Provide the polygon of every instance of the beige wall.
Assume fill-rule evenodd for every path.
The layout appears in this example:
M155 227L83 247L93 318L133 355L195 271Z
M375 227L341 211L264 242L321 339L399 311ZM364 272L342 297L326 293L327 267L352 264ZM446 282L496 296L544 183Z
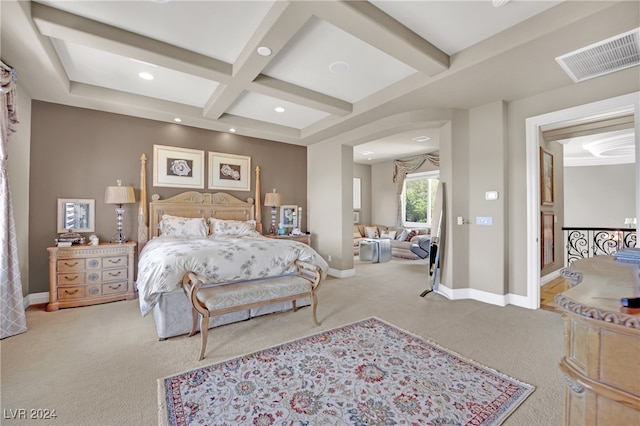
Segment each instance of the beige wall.
M29 196L29 248L29 293L48 291L48 256L46 248L54 243L56 235L56 212L57 198L82 198L95 199L96 211L96 234L103 240L109 240L115 231L116 219L114 206L104 204L104 191L106 186L115 184L116 179L121 179L125 185L133 185L139 198L140 155L145 152L147 159L147 183L149 197L156 192L164 199L184 191L179 188L153 188L153 144L202 150L220 152L251 156L253 170L260 165L262 197L274 187L284 195L284 203L303 206L303 215L307 208L306 195L306 147L268 141L167 123L35 101L32 108L32 119ZM124 232L131 240L135 240L137 233L137 205L125 205ZM252 173L251 191L228 191L233 195L242 199L255 196L255 179ZM270 210L263 207L262 222L270 224ZM209 170L205 166L205 182Z
M23 295L28 294L29 272L29 176L30 152L31 114L31 98L24 88L18 83L17 87L18 101L18 117L19 123L16 128L16 132L11 135L8 142L8 173L13 207L17 238L19 264L22 281Z
M635 207L636 203L636 164L620 164L618 165L568 167L564 168L564 186L565 194L564 198L565 218L562 226L569 227L625 227L624 218L636 217Z

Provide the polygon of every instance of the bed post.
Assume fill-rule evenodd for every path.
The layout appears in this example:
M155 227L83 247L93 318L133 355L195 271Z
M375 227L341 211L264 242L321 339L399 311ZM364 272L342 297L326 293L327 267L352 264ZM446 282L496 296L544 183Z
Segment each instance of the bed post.
M140 174L140 195L138 215L138 254L141 251L148 239L148 225L147 202L146 173L146 162L147 158L144 152L140 158L141 165Z
M256 174L255 200L255 210L256 230L262 235L261 211L261 196L260 173L260 167L256 165L255 175Z

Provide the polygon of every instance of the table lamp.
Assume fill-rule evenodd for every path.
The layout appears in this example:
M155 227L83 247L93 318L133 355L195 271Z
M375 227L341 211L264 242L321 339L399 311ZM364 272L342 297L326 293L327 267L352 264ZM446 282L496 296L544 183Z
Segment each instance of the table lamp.
M276 234L276 227L275 225L276 221L276 217L277 207L283 205L283 194L276 193L276 189L274 188L272 193L266 193L265 195L264 206L271 206L271 217L272 221L270 231L269 229L269 234L274 235Z
M121 186L121 180L117 180L117 186L108 186L105 191L105 204L116 204L117 224L117 232L111 240L112 242L123 243L127 241L122 232L123 216L124 211L123 204L132 203L136 203L133 187L129 186Z

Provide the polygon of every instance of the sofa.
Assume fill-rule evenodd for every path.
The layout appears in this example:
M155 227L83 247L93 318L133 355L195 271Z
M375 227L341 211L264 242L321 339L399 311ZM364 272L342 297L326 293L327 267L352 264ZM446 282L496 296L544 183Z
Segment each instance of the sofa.
M361 239L366 238L386 238L391 240L391 245L392 257L415 260L421 258L411 251L411 246L419 243L424 240L430 239L430 229L409 228L380 225L369 225L359 224L354 226L353 230L354 250L354 255L359 255L359 244Z

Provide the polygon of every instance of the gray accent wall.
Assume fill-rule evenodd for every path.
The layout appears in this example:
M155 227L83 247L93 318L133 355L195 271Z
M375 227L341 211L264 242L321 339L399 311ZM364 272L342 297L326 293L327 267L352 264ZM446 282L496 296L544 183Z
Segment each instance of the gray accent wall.
M206 189L207 172L206 158L209 151L251 156L251 168L261 167L261 199L274 188L284 195L284 203L301 206L305 217L307 206L307 151L305 147L201 129L175 124L143 119L38 101L33 101L31 115L30 172L28 183L29 205L29 293L47 292L49 284L47 247L53 245L56 237L56 211L58 198L79 198L94 199L96 208L96 235L103 241L108 241L116 231L115 206L104 204L105 187L116 184L116 179L121 179L124 185L133 185L139 202L140 158L143 152L148 158L146 168L148 196L157 193L164 199L186 191L180 188L153 187L153 144L193 149L205 151L205 188L200 192L219 192ZM137 240L137 204L125 205L124 232L129 240ZM252 171L250 191L227 191L242 200L255 197L255 176ZM266 230L270 224L270 208L262 207L262 220ZM307 230L307 223L303 220L303 230Z

